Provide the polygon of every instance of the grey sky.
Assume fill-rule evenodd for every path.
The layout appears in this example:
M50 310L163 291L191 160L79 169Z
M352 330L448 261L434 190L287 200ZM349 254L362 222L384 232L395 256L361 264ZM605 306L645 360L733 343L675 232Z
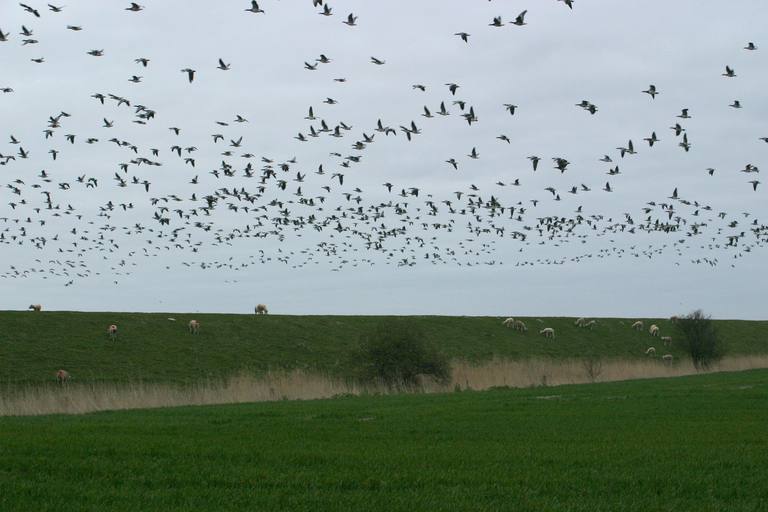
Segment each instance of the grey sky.
M737 248L723 248L727 235L748 230L755 217L763 225L767 213L764 184L754 192L748 182L760 175L739 173L748 162L762 168L768 148L765 2L577 0L572 11L557 1L330 1L335 15L318 15L310 0L263 0L264 15L244 12L250 2L140 1L147 9L135 14L124 10L129 2L80 0L68 3L62 13L49 12L42 2L28 2L42 13L38 20L12 1L0 4L0 28L10 40L0 43L0 87L13 87L14 93L0 94L0 154L16 154L18 147L7 142L11 133L31 157L0 167L0 217L21 218L0 224L8 243L1 245L0 309L17 309L40 301L48 309L251 312L256 301L268 303L273 313L662 316L701 307L718 317L765 318L761 300L767 282L760 264L765 250L748 234ZM357 206L341 195L359 186L364 205L407 200L411 217L419 207L423 218L408 233L427 239L426 248L402 237L388 242L417 265L397 267L398 258L367 250L358 237L286 228L283 243L273 237L234 240L214 246L212 234L183 224L171 210L202 206L186 199L224 187L254 190L259 180L241 178L247 160L239 155L250 151L257 178L262 156L279 163L297 157L287 176L278 171L278 178L289 180L286 192L271 184L259 204L297 199L292 193L301 185L306 198L323 194L322 185L331 186L323 216L337 206ZM442 199L458 205L454 191L468 192L473 183L487 201L493 195L505 206L520 202L527 210L524 223L497 221L508 228L505 236L472 237L465 228L469 216L448 215ZM696 207L675 203L675 211L688 222L706 223L698 237L655 232L601 234L605 226L623 222L629 212L637 225L647 216L642 209L648 201L669 202L670 192L677 186L681 199L713 207L695 217ZM550 240L530 232L525 244L507 235L548 215L572 218L581 204L584 216L601 215L600 231L579 228L568 239ZM340 140L324 135L307 143L292 138L313 124L304 119L310 105L332 128L341 121L354 127ZM408 143L400 131L395 138L379 134L362 152L350 147L363 133L373 134L378 118L388 126L408 125L413 119L423 133ZM135 110L89 97L96 92L119 95L157 111L155 119L142 126L133 123ZM191 219L213 223L213 229L244 229L254 216L227 211L224 200L212 216ZM72 242L87 246L102 233L120 246L81 257L58 252ZM169 243L156 234L184 227L200 250L152 249ZM171 225L160 227L148 198L174 194L186 200L170 205ZM55 203L74 206L83 219L50 216L40 191L51 190ZM161 167L131 166L126 176L117 165L138 156L152 158L148 148L160 148ZM457 261L435 264L423 258L433 235L439 251L454 247ZM361 162L344 169L344 187L331 178L342 160L329 153L363 156ZM62 110L72 114L48 141L42 136L48 117ZM149 195L138 185L118 189L112 174L152 181ZM197 147L193 169L168 149L175 144ZM692 150L686 154L669 127L679 120L687 130ZM467 100L479 121L469 127L452 100ZM214 178L209 172L226 160L237 169L237 178ZM488 26L494 15L508 22L528 8L525 26ZM132 202L136 208L98 218L99 206ZM426 104L435 113L443 100L452 115L428 120L421 115ZM456 222L452 233L419 228L421 222ZM321 241L339 244L336 257L313 252ZM621 159L616 149L632 138L638 154ZM41 250L29 243L29 237L60 235ZM88 189L74 180L83 174L99 178L98 189ZM38 43L22 46L21 24L33 30ZM566 157L571 163L564 174L552 168L551 157ZM138 155L107 141L114 136L137 145ZM155 232L127 236L121 230L137 223ZM424 200L431 194L440 216L429 218ZM574 105L585 98L599 107L591 115ZM419 187L420 197L401 198L394 194L409 187ZM297 204L289 205L293 215L306 217L312 209ZM357 27L347 27L341 21L352 11L359 17ZM64 274L50 260L78 262ZM542 156L539 170L533 174L527 155ZM20 225L28 230L25 244L13 242ZM661 140L652 149L642 140L655 131ZM653 82L661 93L654 101L643 92ZM21 197L4 185L23 179ZM198 76L191 85L181 68L195 68ZM333 60L305 70L322 53ZM215 68L219 57L233 66L226 73ZM739 75L735 79L721 77L727 64ZM463 30L471 34L468 45L452 34ZM503 109L504 102L520 106L513 117ZM242 148L227 148L229 141L243 135ZM36 176L45 168L53 183L45 184ZM402 225L389 211L381 223ZM689 108L693 119L676 119L682 108ZM622 174L607 177L606 170L618 164ZM751 40L761 47L752 53L742 49ZM297 171L307 174L306 182L291 182ZM146 69L133 62L139 57L151 58ZM461 85L453 98L444 83ZM444 160L456 157L460 170L455 171ZM521 187L493 185L520 179ZM226 138L214 146L211 134L220 133ZM585 183L592 191L566 192ZM508 145L494 137L505 133L512 140ZM386 60L383 66L370 63L371 56ZM114 128L102 128L102 119L114 121ZM64 181L73 185L62 192L56 184ZM427 86L426 93L411 88L413 83ZM338 100L336 106L322 103L328 96ZM657 205L651 216L666 219ZM12 211L8 203L29 201ZM47 150L61 151L55 163ZM287 265L276 260L293 252ZM480 159L466 157L474 146ZM234 149L233 157L220 156L225 149ZM327 174L312 174L322 163ZM555 187L559 202L544 187ZM597 161L609 153L613 164ZM103 49L103 58L85 52ZM83 143L90 136L100 140L92 145ZM602 192L607 180L615 192ZM738 98L742 109L727 106ZM248 123L232 122L239 113ZM78 136L71 146L63 136ZM381 184L394 184L392 195Z

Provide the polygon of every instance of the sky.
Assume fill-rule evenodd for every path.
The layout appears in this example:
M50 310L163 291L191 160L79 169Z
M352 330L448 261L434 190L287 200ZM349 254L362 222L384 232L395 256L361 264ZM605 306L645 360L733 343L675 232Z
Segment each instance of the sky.
M768 135L764 36L768 5L758 1L720 2L577 0L571 10L562 1L332 1L333 16L321 16L311 1L263 0L260 14L249 13L250 1L199 2L145 0L139 12L128 11L129 2L78 0L53 13L45 3L30 1L39 18L14 2L0 3L0 70L0 111L0 155L16 156L0 168L0 309L22 309L35 302L50 310L205 312L251 313L257 302L280 314L412 314L530 316L670 316L700 308L718 318L763 319L765 231L755 235L768 213L765 185L751 186L761 174L739 172L748 164L763 168L768 145L759 139ZM538 233L539 218L576 219L583 222L554 238ZM257 195L253 204L222 196L211 215L204 215L205 197L225 188ZM320 119L353 127L338 137L308 137L310 124L318 130ZM385 237L381 250L370 249L360 235L377 237L380 225L404 228L402 235ZM493 196L507 210L494 218L486 207L468 213L467 199L487 201ZM676 232L639 229L646 217L676 224ZM386 213L379 219L362 219L346 208L374 208ZM686 153L671 128L679 121L692 146ZM284 208L297 223L276 228L272 222ZM94 99L96 93L127 98L132 107ZM413 120L421 131L409 143L400 128ZM170 150L193 147L194 168ZM155 117L137 125L136 104L155 112ZM321 231L304 222L311 215L331 220ZM63 111L67 114L45 139L49 119ZM233 177L211 175L224 162L236 171ZM389 136L374 131L378 119L398 132ZM260 183L264 164L274 166L277 176ZM351 148L364 134L376 136L363 150ZM638 154L621 157L618 150L631 140ZM584 99L598 107L594 116L575 105ZM565 173L553 168L554 156L570 161ZM469 125L462 116L471 106L478 120ZM654 132L660 140L651 148L642 140ZM524 9L526 26L509 24ZM350 12L357 16L356 27L342 24ZM660 93L655 99L643 93L652 83ZM140 156L162 166L129 163ZM535 173L527 156L542 157ZM734 78L722 77L727 64L737 72ZM181 69L196 69L192 84ZM436 115L442 101L451 115ZM249 161L255 177L242 176ZM453 34L469 32L468 44ZM499 15L505 26L488 26ZM231 69L216 69L220 57ZM115 172L129 183L119 188ZM134 60L150 58L146 69ZM689 108L690 120L676 117ZM428 200L440 210L432 217ZM343 186L332 174L344 173ZM322 53L332 62L316 63ZM619 175L605 174L618 164ZM454 96L446 86L460 85ZM517 105L512 116L504 104ZM310 105L317 119L307 120ZM743 49L751 40L758 50ZM423 117L425 105L435 116Z

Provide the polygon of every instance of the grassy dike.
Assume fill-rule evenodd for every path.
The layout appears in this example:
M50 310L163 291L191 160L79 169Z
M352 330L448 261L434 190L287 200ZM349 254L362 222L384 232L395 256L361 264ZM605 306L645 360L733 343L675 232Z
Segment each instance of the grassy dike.
M269 370L295 369L330 374L336 373L360 337L388 318L367 316L312 316L193 314L97 313L44 311L40 313L26 312L0 312L0 385L50 382L58 368L66 368L78 382L104 381L117 382L136 381L185 383L246 373L259 374ZM592 331L575 327L572 318L523 318L530 330L523 334L502 327L499 317L451 317L415 316L407 318L429 337L451 359L479 363L495 359L577 359L593 357L634 360L645 358L645 349L654 344L660 353L669 352L678 358L684 355L678 345L666 350L659 340L631 329L633 319L598 319L598 326ZM768 354L768 322L723 320L717 323L726 352L730 355ZM657 322L663 335L680 336L668 319L644 319L647 326ZM201 322L201 333L194 337L187 332L187 322L193 317ZM106 327L113 322L119 326L119 340L110 343L106 334ZM546 340L536 332L544 327L553 327L558 335L554 341Z

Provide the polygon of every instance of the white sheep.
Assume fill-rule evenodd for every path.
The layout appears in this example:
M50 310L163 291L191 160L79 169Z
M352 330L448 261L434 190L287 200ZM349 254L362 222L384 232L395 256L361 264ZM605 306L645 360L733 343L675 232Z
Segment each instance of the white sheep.
M117 334L118 328L117 330L117 325L113 324L110 324L108 328L107 333L110 339L110 340L114 340L117 338Z
M590 329L591 330L596 326L597 322L596 320L591 320L588 322L584 323L581 327Z
M573 323L578 327L584 327L584 326L587 322L588 321L584 318L583 317L576 319L577 320Z
M528 329L526 325L523 321L519 320L515 321L512 327L515 330L522 332L527 332Z
M502 322L502 325L509 328L513 327L514 322L515 324L515 319L511 317L507 318Z
M662 342L663 342L665 346L670 346L672 343L672 337L670 336L663 336L661 337L660 338Z
M62 369L61 369L56 372L56 377L58 384L62 385L66 383L69 379L70 375L66 370Z
M674 358L672 354L664 354L662 357L662 359L666 362L672 362Z
M192 319L194 320L190 320L188 325L189 331L192 334L199 334L200 326L200 325L199 321Z
M649 329L649 331L650 335L654 337L658 337L660 332L659 328L656 324L652 324Z
M268 314L267 306L264 304L258 304L255 308L255 314L259 315L260 314Z
M168 317L167 320L170 321L176 321L176 319L172 317Z
M648 347L648 348L645 352L645 354L650 356L656 354L656 350L655 347Z
M543 335L546 338L555 338L555 332L553 328L543 328L539 333L539 334Z
M42 305L40 304L33 304L29 306L28 309L33 311L36 312L40 312L42 309Z
M644 325L643 321L638 320L632 324L631 328L638 331L642 331L644 327Z

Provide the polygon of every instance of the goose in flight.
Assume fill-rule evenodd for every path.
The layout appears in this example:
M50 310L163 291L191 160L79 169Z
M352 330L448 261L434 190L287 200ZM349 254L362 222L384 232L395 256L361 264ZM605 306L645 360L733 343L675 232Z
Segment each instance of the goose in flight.
M468 43L468 39L470 36L470 34L465 32L458 32L453 35L460 37L465 43Z
M522 26L527 25L524 20L527 10L525 10L521 12L511 24L519 26Z
M181 70L181 72L186 73L187 73L189 83L193 82L196 71L190 68L186 68Z
M656 95L660 94L657 90L656 86L654 84L650 84L652 85L649 85L648 89L641 92L648 94L653 98L651 99L655 99Z
M256 0L251 0L251 7L247 9L244 10L247 12L251 12L255 14L262 13L266 12L260 8Z
M503 21L502 23L502 17L500 16L496 16L498 17L494 17L492 22L488 25L491 26L496 27L500 27L504 25Z
M28 5L22 3L18 4L27 12L32 13L35 17L39 18L41 17L39 11L33 8Z
M144 6L142 6L134 2L132 2L130 6L124 9L126 10L134 12L138 12L144 9Z

